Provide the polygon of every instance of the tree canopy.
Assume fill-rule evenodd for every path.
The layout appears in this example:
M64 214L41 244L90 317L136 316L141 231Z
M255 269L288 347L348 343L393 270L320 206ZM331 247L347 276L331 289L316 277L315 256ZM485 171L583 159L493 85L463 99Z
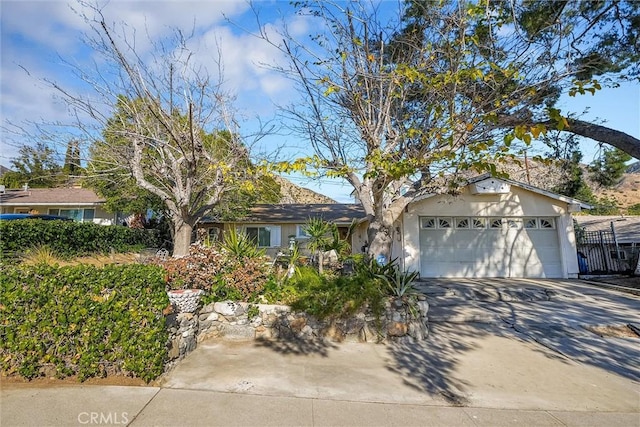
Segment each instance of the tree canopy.
M640 156L640 141L630 135L568 116L555 106L560 94L581 95L595 92L604 85L638 76L638 4L630 1L611 2L547 1L516 2L414 1L401 3L394 17L389 3L296 1L300 13L316 20L318 31L307 40L300 40L285 31L277 37L265 30L259 35L279 49L289 59L288 65L276 68L295 82L303 101L284 108L284 114L294 122L293 129L310 139L315 153L311 157L283 165L283 169L292 170L313 166L322 174L341 177L351 183L369 218L370 254L389 254L394 223L407 205L419 195L429 192L455 191L459 182L471 172L489 172L500 176L500 161L517 161L519 149L551 130L575 133L612 144L633 155Z

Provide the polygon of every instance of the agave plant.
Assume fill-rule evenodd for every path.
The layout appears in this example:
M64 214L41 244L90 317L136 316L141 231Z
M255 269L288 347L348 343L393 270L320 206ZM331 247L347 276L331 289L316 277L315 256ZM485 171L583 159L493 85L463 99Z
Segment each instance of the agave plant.
M265 250L259 248L253 240L245 233L239 232L232 228L227 232L225 234L221 246L224 250L233 255L238 259L249 258L257 258L265 255Z
M402 271L395 264L393 270L390 274L386 275L385 280L390 290L392 295L399 298L416 293L413 283L419 276L419 272L414 271L412 272L406 272Z

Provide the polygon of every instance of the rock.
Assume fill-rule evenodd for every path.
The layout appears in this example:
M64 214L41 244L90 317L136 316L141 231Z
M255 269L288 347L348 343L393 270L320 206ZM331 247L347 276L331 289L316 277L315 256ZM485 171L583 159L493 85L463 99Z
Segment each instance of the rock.
M421 314L422 317L428 317L429 305L429 303L425 300L419 300L417 303L417 305Z
M255 338L258 339L269 339L273 337L273 335L272 330L263 326L260 326L255 329Z
M306 325L301 329L302 334L309 336L313 336L314 335L314 331L312 327L308 325Z
M248 325L224 325L222 333L225 338L236 339L251 339L255 338L255 329Z
M224 316L238 316L243 315L245 311L243 307L239 304L231 301L226 301L224 302L218 302L214 303L214 311Z
M289 325L292 330L296 332L300 332L307 324L307 319L304 317L299 317L292 320L291 320Z
M170 348L168 353L168 357L170 360L178 358L180 355L180 338L178 337L179 338L174 338L171 342Z
M208 321L217 321L219 318L219 314L215 312L211 312L206 319Z
M271 328L276 322L278 318L276 314L272 313L270 313L263 317L263 322L264 326Z
M328 338L333 341L340 342L344 341L345 336L343 331L338 328L334 325L330 325L324 333L324 335Z
M215 303L209 303L201 308L199 312L202 314L206 314L211 313L214 311L214 307Z
M406 335L408 331L408 327L406 323L400 322L390 322L388 326L387 327L387 331L388 335L392 336L397 337L405 336Z

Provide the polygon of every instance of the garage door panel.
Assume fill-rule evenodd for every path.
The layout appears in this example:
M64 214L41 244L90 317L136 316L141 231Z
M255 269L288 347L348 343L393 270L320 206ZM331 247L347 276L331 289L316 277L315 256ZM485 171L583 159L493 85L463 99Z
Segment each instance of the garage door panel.
M541 229L509 228L505 227L498 229L458 229L452 228L444 230L432 229L420 229L421 263L421 276L428 277L563 277L563 271L557 229Z

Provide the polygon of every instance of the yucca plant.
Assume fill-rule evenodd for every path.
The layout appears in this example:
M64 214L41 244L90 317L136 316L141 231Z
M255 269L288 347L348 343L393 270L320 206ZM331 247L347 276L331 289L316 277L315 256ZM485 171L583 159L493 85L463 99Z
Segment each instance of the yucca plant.
M256 258L264 256L266 252L264 249L260 249L254 241L245 233L239 232L233 228L224 233L224 238L220 246L226 251L239 259L248 258Z
M323 269L323 252L330 241L329 233L331 232L331 225L327 222L320 218L309 218L303 228L304 232L309 236L309 240L307 246L310 251L317 254L318 266L318 270L322 275Z

